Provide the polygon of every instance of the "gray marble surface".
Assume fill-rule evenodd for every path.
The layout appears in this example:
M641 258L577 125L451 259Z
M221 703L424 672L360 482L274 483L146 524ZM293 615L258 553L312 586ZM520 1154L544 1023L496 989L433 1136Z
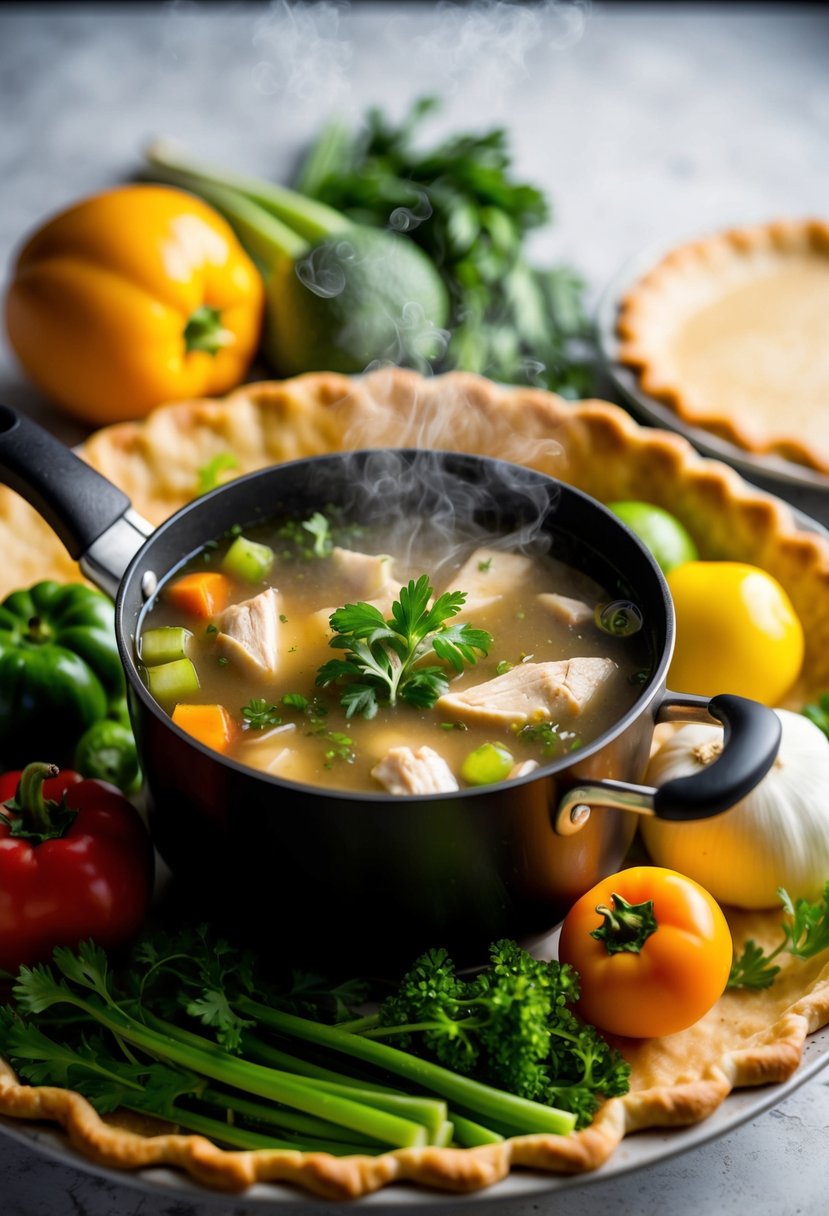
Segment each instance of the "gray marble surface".
M646 245L778 215L828 214L829 202L829 17L820 6L543 3L529 4L200 4L178 0L165 5L5 5L0 8L0 290L21 236L48 213L85 194L121 180L139 168L141 148L154 134L170 134L221 163L282 176L321 121L334 112L356 119L370 103L400 115L414 96L435 91L446 99L434 132L498 123L509 127L518 169L547 190L555 203L555 222L535 239L538 260L567 260L583 270L593 300L622 263ZM623 1178L596 1181L564 1193L504 1204L497 1191L458 1206L466 1210L599 1216L618 1212L786 1216L824 1212L829 1090L819 1076L770 1111L716 1141ZM112 1181L49 1159L0 1135L0 1213L4 1216L248 1216L243 1197L196 1200L138 1189L134 1180ZM33 413L70 441L83 434L26 386L5 346L0 347L0 397Z

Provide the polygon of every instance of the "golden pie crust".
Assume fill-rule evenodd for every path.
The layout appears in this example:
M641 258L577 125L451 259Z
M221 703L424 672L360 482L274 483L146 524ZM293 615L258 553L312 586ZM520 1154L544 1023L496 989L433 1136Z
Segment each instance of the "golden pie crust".
M700 457L682 437L636 425L620 408L597 400L571 404L540 390L500 387L479 377L457 373L429 380L395 368L354 379L322 372L283 382L250 384L225 399L184 402L160 408L141 423L121 423L97 432L84 444L83 456L129 494L136 509L156 525L198 493L198 471L219 453L232 453L238 462L233 477L276 462L346 448L416 445L479 452L531 465L604 500L643 498L672 510L692 532L704 557L748 561L771 571L787 589L804 624L807 638L806 681L792 702L829 688L829 541L799 529L789 508L750 486L727 466ZM605 1103L590 1128L564 1137L526 1136L478 1149L404 1149L374 1157L338 1158L279 1150L225 1151L200 1136L144 1131L102 1120L82 1097L64 1089L18 1085L11 1069L0 1060L0 1111L7 1116L60 1123L74 1147L96 1162L118 1168L164 1165L181 1168L207 1187L237 1192L257 1181L292 1183L327 1199L351 1199L403 1181L451 1192L471 1192L502 1180L514 1166L574 1174L595 1169L608 1160L625 1135L644 1128L685 1126L709 1116L735 1087L783 1081L798 1068L807 1034L829 1023L829 962L824 957L788 964L771 990L725 994L710 1013L687 1031L666 1038L618 1043L632 1064L631 1093ZM43 577L77 578L80 573L39 518L8 489L0 488L0 593ZM735 940L777 941L778 914L728 912Z
M623 300L618 323L620 361L639 369L641 389L671 407L684 422L707 430L754 454L773 454L829 474L829 223L816 220L784 221L724 232L674 249L633 287Z

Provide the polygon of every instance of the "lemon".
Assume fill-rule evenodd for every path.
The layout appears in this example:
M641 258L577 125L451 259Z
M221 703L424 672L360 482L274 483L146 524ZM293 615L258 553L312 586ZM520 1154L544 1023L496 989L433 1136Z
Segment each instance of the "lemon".
M803 627L784 588L769 573L751 565L734 562L697 561L684 563L668 573L667 580L676 612L676 646L667 681L672 689L708 696L724 693L743 695L771 706L778 705L801 671L804 653Z
M661 507L643 501L618 501L606 505L639 537L651 552L664 573L685 562L694 560L699 556L695 543L683 524L670 513Z
M407 364L422 368L439 353L449 309L447 293L440 275L423 251L410 240L385 230L354 227L319 241L296 259L280 258L266 283L267 313L263 348L270 363L280 375L289 376L309 371L326 370L347 374L358 373L375 363Z

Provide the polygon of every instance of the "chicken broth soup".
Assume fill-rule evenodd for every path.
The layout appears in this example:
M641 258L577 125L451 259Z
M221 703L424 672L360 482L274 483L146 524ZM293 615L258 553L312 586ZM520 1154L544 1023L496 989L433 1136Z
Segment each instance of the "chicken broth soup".
M490 534L451 540L424 520L408 521L405 529L349 524L332 511L247 527L211 544L166 581L144 618L138 654L149 690L183 730L239 762L281 778L319 786L399 795L441 793L516 777L578 749L610 728L634 702L652 664L647 637L636 605L535 544L520 550L505 548L506 538Z

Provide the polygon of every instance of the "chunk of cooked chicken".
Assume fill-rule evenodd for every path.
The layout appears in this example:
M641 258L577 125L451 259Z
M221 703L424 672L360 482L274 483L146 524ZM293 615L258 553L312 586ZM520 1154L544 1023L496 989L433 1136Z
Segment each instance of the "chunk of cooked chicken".
M459 790L458 783L444 759L425 744L415 751L405 745L391 748L384 758L371 770L371 775L390 792L395 795L440 793Z
M320 637L326 639L332 635L329 623L330 615L340 606L358 601L368 603L376 607L386 616L390 616L392 603L398 597L399 587L393 578L392 559L386 555L371 555L335 546L330 559L336 568L342 587L342 595L337 605L318 610L310 615L309 621L319 633Z
M284 723L269 730L263 731L246 731L242 747L242 756L243 762L263 771L271 773L282 773L291 758L297 753L288 745L296 734L296 723Z
M333 634L329 623L331 615L336 610L333 606L315 611L309 616L308 621L319 634L322 639L329 639ZM385 618L390 618L392 603L398 598L399 590L393 582L389 582L381 595L366 601L372 606L378 608Z
M512 779L528 775L540 767L539 762L534 760L525 760L515 764L507 775L507 779Z
M251 599L228 607L217 618L219 632L215 642L220 653L232 661L250 676L261 679L273 678L277 673L279 657L279 592L274 588L270 588Z
M527 577L532 568L532 559L523 555L490 548L478 548L467 560L451 581L451 585L447 589L465 591L467 597L460 616L497 601Z
M330 561L343 590L342 603L355 596L364 601L370 597L382 595L392 577L392 561L388 555L372 555L335 546L331 553Z
M561 621L571 627L592 622L594 618L594 609L584 601L554 593L542 593L537 596L538 602L554 616Z
M562 715L577 716L582 712L617 667L612 660L600 657L578 657L559 661L539 663L524 663L503 674L481 684L445 694L435 703L439 710L466 721L509 725L555 719Z

